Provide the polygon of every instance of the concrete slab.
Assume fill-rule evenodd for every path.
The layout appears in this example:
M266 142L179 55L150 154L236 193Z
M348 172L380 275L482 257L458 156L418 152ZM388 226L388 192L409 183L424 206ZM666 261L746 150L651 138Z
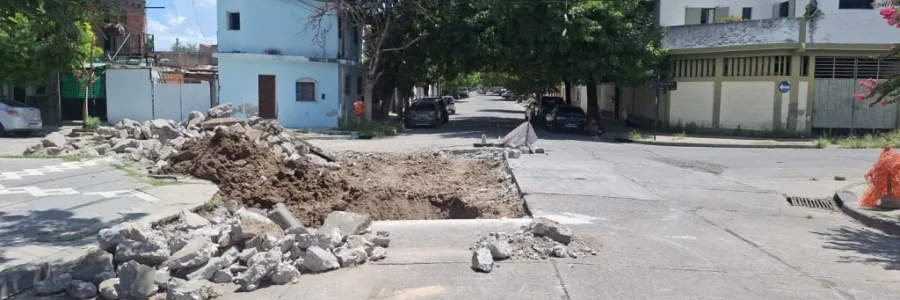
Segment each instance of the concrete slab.
M575 300L602 299L766 299L837 299L831 289L822 286L814 280L795 275L781 275L729 272L716 272L662 268L576 265L569 267L560 267L559 271L571 299Z

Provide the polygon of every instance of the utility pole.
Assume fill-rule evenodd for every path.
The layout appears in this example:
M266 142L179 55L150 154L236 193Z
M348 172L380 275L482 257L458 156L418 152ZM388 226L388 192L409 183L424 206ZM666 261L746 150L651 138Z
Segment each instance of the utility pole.
M661 82L659 73L657 72L655 80L657 82L654 84L655 90L655 107L654 130L654 141L658 140L657 139L659 119L659 108L660 86L660 82Z

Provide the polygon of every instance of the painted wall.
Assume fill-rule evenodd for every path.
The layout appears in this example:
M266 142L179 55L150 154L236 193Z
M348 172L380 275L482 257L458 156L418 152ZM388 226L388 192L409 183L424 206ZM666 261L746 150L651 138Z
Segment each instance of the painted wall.
M798 130L805 130L806 128L807 122L811 122L811 112L807 110L807 106L809 94L809 83L806 81L801 81L797 89L798 97L798 111L801 115L798 115L798 127L797 125Z
M818 0L818 8L825 15L820 19L814 22L809 28L808 38L810 43L872 43L877 44L900 43L900 35L897 28L888 25L879 13L880 9L839 9L839 0Z
M339 106L342 93L340 82L339 65L332 63L304 62L291 60L266 58L262 59L225 57L219 57L220 103L231 102L236 108L245 107L245 111L236 115L240 117L248 117L258 112L258 74L275 75L276 84L277 120L284 126L290 128L308 128L337 127L340 113ZM296 81L303 78L310 78L316 81L316 94L317 98L315 102L296 102Z
M342 118L353 116L353 104L356 100L364 95L364 86L360 85L362 77L362 70L361 66L355 66L341 65L341 99L339 105ZM344 77L350 77L350 94L345 93L343 86L344 82Z
M695 123L701 126L712 127L713 115L714 82L678 82L678 90L669 92L669 98L671 102L668 121L673 124L682 124ZM769 119L771 124L771 116Z
M609 111L611 114L615 107L615 83L604 83L599 85L598 90L599 94L600 107L601 111Z
M722 82L720 120L720 127L727 128L735 128L759 130L772 130L774 112L776 83L769 81L763 82Z
M767 19L772 17L773 4L784 2L786 0L659 0L660 4L660 11L659 21L661 26L674 26L685 25L685 12L687 7L698 8L705 8L728 7L730 15L741 15L743 7L752 7L752 20ZM803 15L804 9L810 0L796 0L794 17L799 17ZM838 0L819 0L819 3L832 1L836 2Z
M204 112L210 108L210 84L205 82L198 84L150 84L150 69L109 69L106 74L107 104L107 114L108 122L115 123L126 118L141 122L146 120L159 119L171 119L177 121L187 119L190 112L194 110Z
M798 42L800 27L800 18L778 18L776 19L768 19L729 23L703 24L666 27L665 35L662 42L664 46L673 49L701 48L776 43L794 43Z
M277 49L284 55L294 55L312 57L337 58L339 52L337 18L333 15L326 15L321 21L321 28L316 29L307 26L307 20L313 9L304 1L264 0L219 0L217 5L218 27L217 33L219 52L228 53L233 52L256 53L265 53L265 49ZM228 30L228 12L240 12L240 30ZM320 31L324 33L318 42L313 42ZM307 3L317 3L315 0Z

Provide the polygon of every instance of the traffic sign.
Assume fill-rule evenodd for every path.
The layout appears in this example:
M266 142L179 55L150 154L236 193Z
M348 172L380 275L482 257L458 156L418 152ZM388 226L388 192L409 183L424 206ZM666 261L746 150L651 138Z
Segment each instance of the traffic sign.
M791 87L790 82L788 81L783 81L779 83L778 87L780 92L783 93L787 93L790 91Z
M659 89L666 91L672 91L677 90L677 82L671 81L667 81L665 82L660 82L658 83Z

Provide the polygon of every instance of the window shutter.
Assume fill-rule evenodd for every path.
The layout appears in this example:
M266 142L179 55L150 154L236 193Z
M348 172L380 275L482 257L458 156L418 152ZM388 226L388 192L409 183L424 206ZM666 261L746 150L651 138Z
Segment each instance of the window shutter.
M701 16L702 10L701 8L695 8L687 7L685 10L685 25L689 25L700 24L701 20Z
M723 19L729 16L729 7L716 7L715 10L715 20L712 22L709 23L718 23Z
M788 17L792 18L795 17L796 17L796 0L790 0L789 3L789 8Z
M780 16L780 3L776 3L772 5L772 18L779 18Z

